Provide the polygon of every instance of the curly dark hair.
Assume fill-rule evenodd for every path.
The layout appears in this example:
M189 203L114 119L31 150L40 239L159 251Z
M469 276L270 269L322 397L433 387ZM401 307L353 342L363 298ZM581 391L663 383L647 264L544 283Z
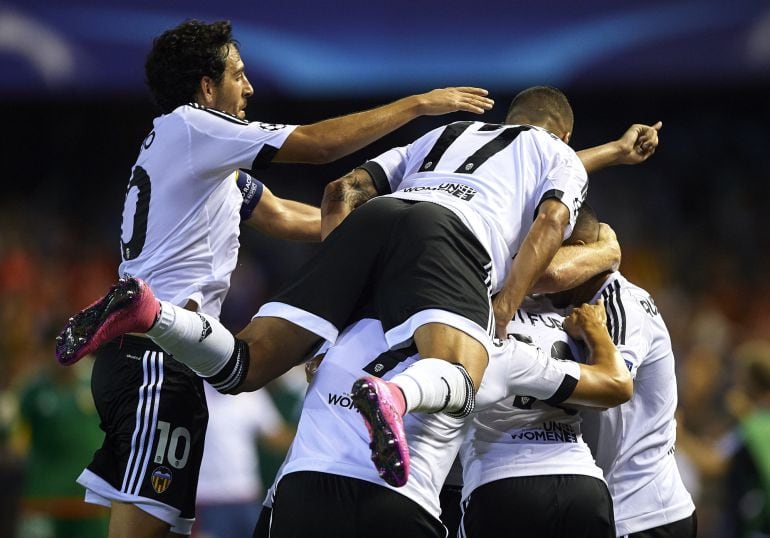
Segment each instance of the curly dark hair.
M238 46L232 35L232 27L230 21L218 21L211 23L206 23L196 20L187 20L176 27L166 31L154 39L152 48L147 57L145 64L146 81L156 103L164 113L169 113L179 106L193 101L202 77L209 76L218 84L223 77L230 46Z

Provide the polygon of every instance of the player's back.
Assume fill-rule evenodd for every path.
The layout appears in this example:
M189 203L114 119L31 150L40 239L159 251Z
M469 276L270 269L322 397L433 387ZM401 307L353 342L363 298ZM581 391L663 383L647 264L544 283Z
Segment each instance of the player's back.
M404 370L419 358L414 347L390 351L380 321L365 319L355 323L343 332L326 355L307 391L296 435L289 455L281 471L281 476L298 471L317 471L360 479L393 489L380 478L371 462L368 444L369 437L364 422L352 404L350 390L355 380L364 375L372 375L388 379ZM409 414L405 416L404 425L410 452L410 476L407 484L396 491L415 501L438 519L440 511L438 495L461 442L459 434L462 421L442 414Z
M395 198L432 201L453 210L471 229L488 249L497 269L493 277L493 288L507 271L510 261L530 227L540 203L546 197L558 197L575 213L585 196L586 173L575 152L555 136L543 129L528 125L505 125L476 122L456 122L429 132L405 148L398 148L389 158L387 153L376 159L386 170Z
M616 273L608 281L601 292L608 315L608 329L634 379L634 393L631 400L617 407L598 413L585 414L586 438L593 448L597 463L604 471L613 499L619 534L624 534L687 518L695 507L681 480L674 456L676 433L675 413L677 404L677 390L674 358L669 334L661 315L648 292Z
M122 262L119 271L139 277L148 282L158 298L183 306L190 299L200 305L200 311L217 317L229 284L229 279L237 260L241 197L236 181L237 170L267 164L293 130L294 126L253 123L192 103L154 120L153 129L142 142L138 158L133 168L125 200L121 233Z
M582 438L580 412L566 405L534 397L531 392L521 392L509 396L475 415L461 451L465 480L463 495L464 499L476 488L486 483L503 478L557 474L579 474L602 479L602 472L595 464L589 449ZM508 334L520 342L519 348L535 347L556 362L585 362L586 351L583 345L571 339L561 327L566 312L555 310L545 298L537 301L527 298L508 326ZM514 361L521 358L520 354L509 359Z

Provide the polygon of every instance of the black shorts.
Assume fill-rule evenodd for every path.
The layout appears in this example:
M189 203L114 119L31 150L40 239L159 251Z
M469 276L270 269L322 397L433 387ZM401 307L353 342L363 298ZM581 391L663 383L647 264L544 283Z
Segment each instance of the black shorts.
M171 525L174 532L189 534L195 512L195 499L208 416L202 380L188 368L173 359L149 339L126 335L103 346L97 351L92 376L92 392L105 436L104 443L78 481L88 489L87 500L103 504L115 500L134 504Z
M444 484L440 492L441 521L448 530L448 534L447 538L457 538L462 515L461 509L462 491L462 486Z
M273 505L270 532L270 538L305 538L313 536L343 538L393 538L398 537L421 538L445 538L446 528L418 504L403 495L384 486L353 478L318 472L301 471L285 475L278 484Z
M370 304L377 318L382 321L389 344L394 347L410 340L417 326L430 322L439 322L457 327L487 345L494 328L490 297L491 259L482 244L452 211L431 202L416 202L381 196L369 201L349 215L324 242L319 250L282 291L260 310L258 316L275 316L285 318L333 342L338 333L356 319L367 315L366 309Z
M695 511L691 516L682 520L650 529L627 535L623 538L696 538L697 534L697 517Z
M464 503L461 536L472 538L483 538L495 536L515 536L519 538L616 538L611 497L605 483L597 478L581 475L548 475L510 478L487 483L475 489Z
M270 523L272 516L272 507L265 506L263 505L253 533L252 538L270 538Z

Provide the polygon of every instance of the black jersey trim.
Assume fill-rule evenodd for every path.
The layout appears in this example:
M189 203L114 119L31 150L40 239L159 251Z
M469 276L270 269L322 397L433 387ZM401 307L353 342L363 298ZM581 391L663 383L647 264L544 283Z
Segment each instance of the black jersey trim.
M374 161L368 161L357 168L365 170L371 177L378 195L390 194L392 191L387 175L382 166L378 163Z
M203 106L197 103L190 103L187 105L199 110L204 111L230 122L236 124L240 125L245 126L249 125L249 121L243 120L232 114Z
M469 121L457 122L447 125L439 137L434 145L424 159L418 170L419 172L434 170L438 162L450 146L473 122Z
M615 281L606 288L602 293L605 303L605 309L607 313L607 325L608 331L615 345L624 345L626 338L626 315L620 294L620 285L618 281Z
M263 169L267 167L272 161L279 150L279 148L265 143L252 162L251 167L252 170L259 169Z
M620 284L617 280L613 283L616 293L616 299L617 307L619 311L620 318L619 337L619 342L621 345L625 345L626 335L626 316L625 309L623 305L622 297L620 288Z
M536 220L540 207L545 200L553 198L557 199L563 203L564 191L557 189L550 189L544 193L537 205L534 212L533 219Z
M394 350L389 350L381 354L362 368L366 372L371 375L380 378L384 375L392 370L400 363L412 356L418 353L416 345L412 344L407 347Z
M503 125L499 124L492 124L488 123L477 129L480 131L492 131L497 130L503 127Z
M554 405L562 403L572 395L578 382L577 379L569 375L565 375L565 376L556 392L549 398L541 401L549 405Z
M508 127L500 133L494 138L482 146L465 160L455 171L455 173L470 173L474 172L493 156L507 147L523 132L530 130L530 126Z

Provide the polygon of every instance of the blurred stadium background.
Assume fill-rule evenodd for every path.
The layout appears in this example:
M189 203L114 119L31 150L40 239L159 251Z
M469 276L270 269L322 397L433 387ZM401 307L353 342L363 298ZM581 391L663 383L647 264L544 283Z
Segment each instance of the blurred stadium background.
M732 537L725 506L731 501L722 459L737 418L725 398L733 384L733 350L746 340L770 338L770 85L770 5L764 0L654 0L635 4L605 0L533 2L502 1L474 2L391 0L387 2L240 2L117 0L29 0L0 4L0 102L3 166L0 208L0 536L14 536L18 520L26 520L22 536L75 536L31 517L41 499L63 497L60 518L82 517L78 487L69 487L100 439L92 411L89 415L88 366L66 375L55 364L52 339L70 314L94 300L115 279L122 203L132 163L156 113L144 85L143 64L153 36L187 18L231 19L254 91L247 118L267 122L306 123L384 103L401 96L453 84L487 87L498 104L484 119L501 122L512 95L530 84L550 84L562 88L571 99L577 120L572 145L578 150L619 136L630 123L664 121L659 151L645 166L606 170L592 177L589 199L601 218L615 228L623 249L622 272L652 293L669 326L677 355L681 427L698 442L679 445L680 467L697 502L703 537ZM314 250L312 246L275 242L245 231L239 264L222 318L229 327L239 330L278 284ZM319 204L324 184L385 149L404 143L448 119L421 118L359 153L327 166L275 165L259 176L276 194ZM291 382L272 387L288 417L295 420L297 393ZM73 405L85 417L72 424L51 418L70 394L76 395ZM82 450L58 445L78 437ZM31 407L39 411L31 420L24 410ZM59 389L39 394L41 384Z

